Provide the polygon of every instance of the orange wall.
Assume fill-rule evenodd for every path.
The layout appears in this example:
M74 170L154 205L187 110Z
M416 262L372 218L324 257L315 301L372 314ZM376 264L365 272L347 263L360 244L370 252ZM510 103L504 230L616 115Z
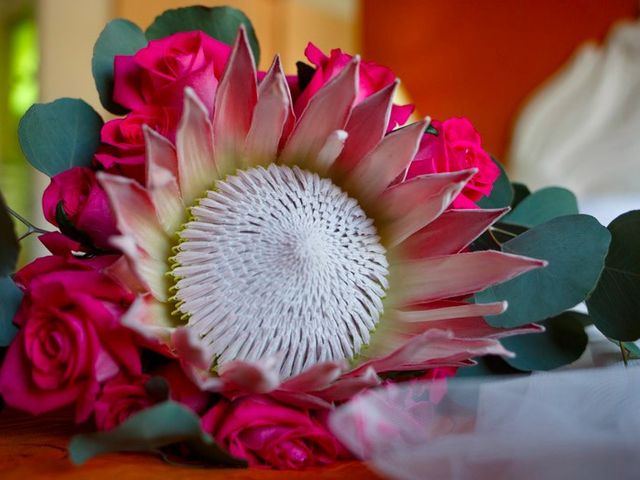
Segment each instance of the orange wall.
M514 116L528 95L564 63L579 44L588 39L602 39L613 22L624 17L636 17L638 10L637 0L405 0L400 1L378 0L363 0L363 48L365 57L391 67L400 77L421 114L440 119L453 116L468 116L482 135L486 148L500 158L504 157Z

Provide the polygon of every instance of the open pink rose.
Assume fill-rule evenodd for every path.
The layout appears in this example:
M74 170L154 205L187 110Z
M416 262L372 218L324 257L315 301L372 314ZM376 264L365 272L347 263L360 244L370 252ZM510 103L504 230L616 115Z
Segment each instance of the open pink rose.
M52 224L60 227L57 221L56 212L60 201L66 216L75 229L87 237L92 244L99 248L110 249L109 238L118 233L108 200L104 191L97 181L94 170L84 167L75 167L53 176L51 182L44 192L42 201L44 217ZM78 237L73 240L82 240Z
M200 99L208 109L212 111L218 81L221 77L231 50L230 46L212 38L200 31L177 33L162 39L150 41L147 47L141 49L134 56L116 56L114 63L114 100L119 104L131 110L137 110L147 105L166 106L182 110L184 88L188 86L193 88Z
M170 107L154 106L146 106L134 111L123 118L111 120L104 125L101 132L101 138L102 144L95 155L96 162L108 172L125 176L144 183L145 179L145 169L144 165L145 153L145 147L143 129L143 124L148 126L170 140L175 142L175 133L179 117L179 110Z
M437 136L426 132L422 139L419 150L408 170L407 179L424 174L451 172L472 168L478 168L478 172L469 182L452 204L453 208L477 208L476 202L491 193L494 183L500 175L499 169L482 147L480 136L468 119L464 118L453 118L440 122L435 120L430 123L438 132Z
M152 378L148 375L141 375L132 377L121 374L111 379L105 383L99 396L95 403L95 419L97 430L110 430L116 427L132 415L155 404L157 400L150 396L145 388L145 384Z
M328 56L310 42L305 51L306 58L316 67L316 71L309 83L294 101L295 113L299 116L315 93L340 72L349 64L353 56L345 53L338 49L333 49ZM359 88L356 103L360 102L395 81L397 77L391 70L386 67L370 62L363 61L360 65L359 76ZM389 129L405 124L414 109L413 105L400 106L395 104L392 109L389 125Z
M279 469L296 469L333 463L345 452L343 448L321 420L306 410L295 409L277 402L265 396L255 395L231 401L224 399L220 400L202 419L203 429L211 433L218 444L225 448L234 456L246 459L251 466L268 466Z
M0 370L0 392L8 405L34 414L38 414L76 403L76 421L83 421L90 415L101 383L116 375L120 370L136 374L140 372L140 360L132 333L120 325L120 318L133 299L132 295L105 275L78 260L73 262L60 256L41 257L21 270L15 276L16 283L26 292L14 321L20 330L10 346Z

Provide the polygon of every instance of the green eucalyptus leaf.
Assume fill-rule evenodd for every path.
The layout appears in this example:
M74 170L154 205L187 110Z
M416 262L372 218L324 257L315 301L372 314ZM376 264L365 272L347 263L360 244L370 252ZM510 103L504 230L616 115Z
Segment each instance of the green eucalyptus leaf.
M142 30L132 22L122 19L116 19L109 22L103 30L94 45L92 61L92 72L102 105L109 111L115 114L125 114L128 110L114 102L113 98L114 78L114 56L119 55L132 55L147 45L147 40Z
M605 269L595 290L587 302L587 306L597 328L605 335L616 340L633 341L640 338L640 210L635 210L626 213L614 219L608 227L612 237L611 244L605 263Z
M200 30L217 40L229 45L233 45L240 25L244 25L247 33L247 37L257 65L260 59L260 51L258 41L253 27L249 19L242 11L226 6L211 7L193 6L166 11L156 18L146 31L146 37L150 40L163 38L178 32L183 32Z
M518 205L527 197L531 194L530 190L525 184L517 182L513 182L512 187L514 192L514 196L512 202L512 208L514 208Z
M233 457L216 445L211 436L202 431L199 417L189 409L173 401L167 401L144 410L132 416L113 430L108 431L77 435L73 437L69 446L70 460L77 465L82 464L97 455L106 453L131 451L142 452L154 452L161 448L178 443L186 442L192 445L209 463L234 467L246 467L246 462Z
M513 188L504 168L498 160L493 157L491 157L494 162L500 169L500 175L494 184L490 195L479 200L477 204L480 208L487 209L492 209L508 207L511 205L514 194Z
M594 288L603 269L611 235L595 218L587 215L570 215L556 218L533 228L502 245L503 252L547 260L549 266L528 272L502 284L496 285L476 294L476 301L480 303L507 300L509 304L507 311L500 315L487 317L487 321L492 325L498 327L514 327L528 323L540 321L559 314L583 301Z
M22 118L19 124L18 135L22 150L31 165L47 175L52 176L76 166L90 166L94 154L100 143L100 133L103 123L101 118L90 105L79 99L62 98L50 103L33 105Z
M11 278L4 276L0 278L0 347L5 347L9 345L19 330L13 323L14 318L23 296L22 292L15 284Z
M515 358L504 358L508 364L517 369L527 371L542 371L551 370L574 362L582 355L586 348L589 339L582 324L588 321L582 317L588 316L577 312L569 311L548 319L540 323L545 327L545 332L519 335L502 339L504 347L516 354Z
M430 134L436 136L440 135L439 134L439 132L430 122L429 124L425 130L425 134Z
M578 210L577 201L575 195L570 191L564 188L556 187L548 187L537 191L523 198L513 211L504 217L505 222L531 227L538 225L560 216L577 214ZM520 188L519 196L523 193Z
M622 347L626 350L628 358L628 359L635 360L640 359L640 348L636 343L632 342L620 342L622 343Z
M505 375L520 374L527 373L510 366L501 356L487 355L474 360L478 363L470 367L463 367L459 368L456 374L456 378L465 378L490 377L498 375Z
M16 236L14 224L2 194L0 194L0 276L7 276L15 271L19 250L19 243Z

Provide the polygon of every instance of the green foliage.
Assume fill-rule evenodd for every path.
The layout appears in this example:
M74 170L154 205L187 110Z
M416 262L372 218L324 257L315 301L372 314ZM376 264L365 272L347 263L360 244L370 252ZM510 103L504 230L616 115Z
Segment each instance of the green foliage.
M15 284L12 279L6 276L0 277L0 347L5 347L9 345L17 333L19 331L13 323L14 318L23 296L22 292Z
M240 25L244 25L247 33L247 37L257 65L260 59L260 51L258 41L253 27L247 16L239 10L226 6L213 7L193 6L166 11L156 18L146 31L146 35L149 40L159 39L180 32L200 30L217 40L233 46Z
M76 166L90 166L93 156L100 143L100 132L103 122L100 116L85 102L78 99L63 98L50 103L33 105L22 118L19 125L18 134L21 147L26 157L32 166L46 174L52 176Z
M189 409L175 402L167 401L133 415L117 427L110 431L76 435L72 438L69 448L70 457L72 462L77 465L82 464L97 455L106 453L130 451L143 452L157 452L160 448L179 443L188 442L208 463L233 467L245 467L247 462L232 457L215 444L211 436L202 431L199 417Z
M589 313L593 317L595 325L602 333L611 338L624 341L633 341L640 338L640 209L626 213L614 219L608 227L612 237L610 249L606 258L604 271L595 290L587 302Z
M145 35L139 27L130 21L122 19L115 19L108 23L101 33L94 46L92 62L92 71L96 86L101 102L105 109L115 114L123 114L128 113L126 109L114 102L113 98L114 78L114 56L119 55L132 55L142 48L146 46L147 42Z
M532 227L543 223L560 216L578 214L577 200L573 193L566 189L558 187L544 188L522 198L513 211L504 217L503 221L509 223ZM518 187L519 199L524 192L521 187Z
M528 272L509 281L489 288L475 295L477 302L483 303L505 300L509 301L509 307L503 315L487 317L487 321L492 325L499 327L513 327L542 320L557 315L583 301L594 288L602 271L610 240L610 233L594 218L587 215L570 215L556 218L533 228L502 245L502 251L549 261L549 266Z
M14 272L19 252L19 244L15 232L14 224L8 210L3 196L0 193L0 276L6 276Z
M509 350L516 354L516 358L506 358L505 361L514 368L525 371L551 370L571 363L578 359L585 350L588 342L588 337L584 330L583 319L586 315L576 312L568 311L540 323L545 327L545 332L513 336L502 340L503 345Z
M512 187L514 191L514 196L512 202L512 208L514 208L518 205L527 197L531 194L530 190L525 184L517 182L513 182Z
M514 195L514 191L504 168L497 159L491 157L494 162L500 169L500 175L494 184L490 195L481 199L477 203L480 208L487 209L494 209L507 207L511 205Z

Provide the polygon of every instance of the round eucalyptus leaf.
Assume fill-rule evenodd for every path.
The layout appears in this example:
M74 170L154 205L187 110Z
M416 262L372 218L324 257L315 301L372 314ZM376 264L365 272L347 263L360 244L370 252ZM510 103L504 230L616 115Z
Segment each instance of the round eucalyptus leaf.
M514 194L513 188L504 168L498 160L493 157L491 157L494 162L500 169L500 175L494 184L490 195L479 200L477 204L480 208L487 209L491 209L502 208L511 206Z
M19 124L18 134L21 147L27 159L35 168L48 175L52 176L76 166L90 166L94 154L100 143L100 133L103 123L101 118L90 105L80 99L63 98L50 103L32 105L22 118Z
M633 341L640 338L640 209L626 213L614 219L608 227L612 237L610 249L606 258L604 271L595 290L587 301L587 306L597 328L605 335L616 340Z
M19 243L16 237L14 223L8 210L4 199L0 193L0 276L7 276L15 271L19 250Z
M530 190L525 184L517 182L512 182L512 187L514 191L514 195L511 207L514 208L519 204L527 197L531 194Z
M523 198L513 211L504 217L502 221L506 222L531 227L538 225L560 216L577 214L578 210L577 201L575 195L570 191L564 188L556 187L548 187L537 191ZM518 194L522 195L523 191L520 188Z
M184 32L200 30L217 40L232 46L237 36L237 32L241 24L245 26L248 40L257 65L260 59L260 51L258 41L253 27L249 19L242 11L226 6L213 7L193 6L166 11L156 18L146 31L146 37L150 40L163 38L178 32Z
M13 323L14 318L23 297L22 291L17 287L11 278L4 276L0 278L0 347L5 347L9 345L19 330Z
M551 370L574 362L582 355L586 348L588 341L588 337L584 329L583 323L588 321L582 318L587 316L578 312L568 311L540 323L545 327L545 331L541 333L524 334L506 338L502 340L503 346L517 355L513 358L505 358L506 362L514 368L527 371L542 371Z
M513 327L546 319L559 314L583 301L594 288L603 269L611 235L595 218L587 215L570 215L556 218L534 228L503 244L502 251L549 261L548 266L528 272L502 284L496 285L476 294L476 302L484 303L507 300L509 305L507 311L501 315L487 317L487 321L492 325L498 327Z
M122 19L115 19L108 23L101 33L94 46L92 61L92 72L102 105L110 112L116 114L125 114L128 110L113 101L114 75L114 56L119 55L132 55L147 45L147 40L142 30L132 22Z

